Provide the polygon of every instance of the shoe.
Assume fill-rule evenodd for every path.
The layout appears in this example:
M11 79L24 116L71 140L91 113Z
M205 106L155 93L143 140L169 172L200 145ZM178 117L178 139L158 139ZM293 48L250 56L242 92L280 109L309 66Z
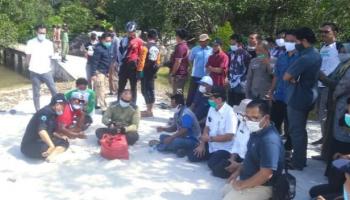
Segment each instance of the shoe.
M287 166L289 170L294 170L303 171L303 167L298 167L294 166L290 161L288 164L287 162Z
M316 155L318 156L314 156L310 157L314 160L323 161L327 160L325 158L320 155Z
M159 140L152 140L150 141L149 141L148 145L151 147L158 145L160 142Z
M176 153L176 154L178 158L182 158L186 156L186 152L185 149L178 149Z
M323 144L323 138L320 139L311 143L311 145L316 145Z
M153 117L153 113L148 111L141 111L141 116L142 118Z

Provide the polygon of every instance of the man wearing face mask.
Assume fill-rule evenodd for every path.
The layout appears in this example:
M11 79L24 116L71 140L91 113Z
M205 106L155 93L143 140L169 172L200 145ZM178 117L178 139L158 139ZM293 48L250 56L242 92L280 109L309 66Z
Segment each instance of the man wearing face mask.
M285 33L285 42L284 44L287 52L280 56L278 58L275 65L274 74L271 87L268 92L267 97L272 101L271 118L275 125L278 131L282 134L282 124L284 124L284 134L287 139L285 146L286 151L291 151L292 149L290 136L288 133L287 105L287 97L288 83L282 79L288 68L295 62L298 57L298 54L295 48L296 37L295 36L295 30L287 30Z
M277 32L276 37L275 44L277 45L273 48L272 48L270 52L271 58L276 59L280 56L286 53L285 44L285 35L286 30L282 30Z
M338 27L333 23L327 22L322 25L320 29L321 38L324 44L320 50L320 54L322 58L322 62L320 76L320 80L322 80L333 72L341 62L339 56L340 53L345 53L345 49L342 43L338 42L336 38L338 31ZM321 132L322 134L320 139L311 144L317 145L318 144L322 144L325 133L325 124L327 116L327 101L329 88L324 85L319 81L318 86L319 95L316 106L318 113L318 118L321 124Z
M109 71L109 67L111 66L112 62L113 55L111 47L112 43L112 35L108 33L103 33L101 37L101 43L97 44L93 54L91 66L91 76L92 74L91 81L92 79L94 89L96 93L97 103L101 108L102 112L106 112L107 106L105 99L106 89L106 79L108 75Z
M307 140L308 140L306 128L307 120L309 112L311 111L317 98L317 82L321 65L321 58L319 53L314 49L313 44L317 41L314 33L310 28L302 27L304 28L297 29L295 33L297 41L295 46L301 56L289 67L284 75L283 80L288 81L289 87L287 97L287 112L289 128L289 133L291 137L292 145L294 149L291 162L288 167L291 169L302 170L306 166L307 156Z
M214 85L219 86L224 86L227 74L228 68L228 64L229 60L227 55L226 54L222 49L222 41L219 39L215 39L213 42L213 53L210 57L209 55L208 61L206 67L206 69L208 73L211 77L213 79Z
M104 114L102 118L102 123L108 127L106 128L98 128L96 131L96 135L99 140L102 138L103 134L113 134L111 135L120 134L125 134L128 144L131 145L135 144L139 137L138 132L137 134L139 123L140 117L140 113L136 105L131 104L132 100L132 92L127 89L122 92L121 97L119 101L110 105L107 110Z
M30 158L40 159L44 159L50 162L58 154L63 153L69 146L67 138L63 137L59 137L59 135L55 134L56 124L56 118L63 114L63 110L66 103L66 100L63 94L57 94L52 97L50 104L36 112L29 122L27 126L26 130L21 143L21 152L26 156Z
M248 43L247 50L250 54L252 58L255 58L257 56L256 51L256 47L262 40L261 36L257 33L251 33L248 38Z
M43 25L39 25L35 27L37 37L32 39L27 42L26 51L26 58L28 65L29 63L30 78L32 82L33 98L35 109L37 112L40 108L40 88L41 82L44 82L49 89L52 96L53 96L57 93L51 68L51 59L54 54L53 44L50 40L46 39L46 27Z
M230 158L231 154L232 147L233 141L233 137L237 129L237 125L238 121L237 117L232 108L226 102L226 92L225 88L218 86L214 86L211 91L212 92L206 94L210 97L209 98L208 102L211 108L209 110L207 118L205 127L200 138L199 144L193 151L188 154L189 161L194 162L198 162L206 160L208 161L208 166L211 170L214 176L224 178L228 178L231 174L227 171L226 171L222 161L225 161Z
M189 56L189 60L193 65L191 79L190 87L189 87L186 105L189 106L191 105L194 99L194 97L198 88L198 82L202 77L206 75L205 68L206 65L209 57L212 53L212 49L208 44L208 43L210 39L208 35L207 34L203 34L199 36L199 45L196 46L192 48Z
M91 81L91 67L93 54L97 44L98 44L97 34L95 32L91 32L90 35L90 41L88 43L84 44L85 56L87 58L86 71L86 75L87 79L89 82L89 88L92 88Z
M163 134L160 135L160 142L157 146L157 150L161 152L172 152L176 153L178 157L182 157L186 156L189 151L193 149L197 145L201 130L199 124L195 115L190 109L185 106L184 98L182 94L176 94L171 97L171 104L173 108L175 108L174 120L174 124L168 127L157 127L157 132L175 132L173 135Z
M85 139L86 137L85 133L83 132L87 127L85 124L85 115L82 109L83 101L84 103L83 96L79 93L74 93L70 98L63 111L63 114L57 117L57 133L63 136L66 136L72 139L78 138Z
M229 96L229 100L228 102L230 106L237 105L245 98L245 92L244 87L249 64L251 59L251 55L243 47L243 42L241 36L237 34L233 34L230 38L231 45L230 47L230 51L228 52L229 60L228 80L230 85Z
M284 150L281 139L278 132L270 121L269 110L269 106L267 102L263 100L253 100L247 105L245 117L247 127L251 133L250 137L248 141L247 150L243 163L231 178L229 183L224 188L224 200L230 200L234 199L245 200L257 199L262 200L269 200L272 196L272 186L277 177L281 175L284 164Z
M199 122L201 128L204 128L207 115L210 107L208 101L209 98L204 94L210 92L213 85L213 81L210 76L205 76L198 82L199 86L198 90L197 90L195 95L194 100L190 108L196 116Z

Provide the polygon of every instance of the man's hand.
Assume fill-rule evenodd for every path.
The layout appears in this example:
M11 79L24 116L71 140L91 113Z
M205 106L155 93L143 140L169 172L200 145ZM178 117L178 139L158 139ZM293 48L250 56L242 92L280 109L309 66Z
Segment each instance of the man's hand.
M163 142L163 143L168 145L169 144L175 139L171 136L170 136L166 138L165 138Z
M200 138L201 141L205 142L209 142L210 138L209 135L205 134L203 134Z
M42 153L42 155L45 159L47 157L54 151L55 147L54 145L53 147L49 147L46 151Z
M82 131L78 132L76 136L78 137L76 138L82 139L86 139L87 138L86 134Z
M205 147L203 143L199 144L193 151L195 156L199 157L197 158L202 158L205 154Z
M231 183L233 187L236 191L239 191L243 189L243 182L239 180L232 180Z
M163 127L158 127L156 128L157 132L162 132L166 129Z

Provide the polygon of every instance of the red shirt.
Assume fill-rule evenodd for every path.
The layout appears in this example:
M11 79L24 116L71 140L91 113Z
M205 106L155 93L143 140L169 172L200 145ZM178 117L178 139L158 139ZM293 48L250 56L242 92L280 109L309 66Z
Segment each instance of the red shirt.
M138 61L139 56L141 53L143 44L143 40L142 40L139 38L129 38L130 41L129 42L128 50L127 61Z
M68 127L72 125L73 123L74 116L81 116L81 110L73 110L70 104L66 104L63 114L58 116L56 120L57 120L57 123L62 124L66 127Z
M181 59L181 62L179 67L176 73L176 75L183 76L181 77L186 77L188 73L188 68L189 64L188 57L189 53L189 49L186 42L183 42L176 45L174 53L172 57L172 64L174 64L176 59Z
M226 74L227 76L228 66L229 60L227 55L223 51L219 51L221 52L215 53L208 58L207 66L210 66L216 68L221 68L223 69L222 73L218 73L212 72L211 71L210 76L213 80L213 84L219 86L224 86L225 82Z

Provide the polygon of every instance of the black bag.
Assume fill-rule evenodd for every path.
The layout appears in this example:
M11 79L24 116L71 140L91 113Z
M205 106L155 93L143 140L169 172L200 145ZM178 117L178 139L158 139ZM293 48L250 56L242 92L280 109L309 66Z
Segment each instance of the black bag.
M280 175L277 177L276 178L273 185L273 189L272 200L291 200L295 198L296 192L296 178L292 175L288 173L288 170L286 165L285 169L285 173Z

